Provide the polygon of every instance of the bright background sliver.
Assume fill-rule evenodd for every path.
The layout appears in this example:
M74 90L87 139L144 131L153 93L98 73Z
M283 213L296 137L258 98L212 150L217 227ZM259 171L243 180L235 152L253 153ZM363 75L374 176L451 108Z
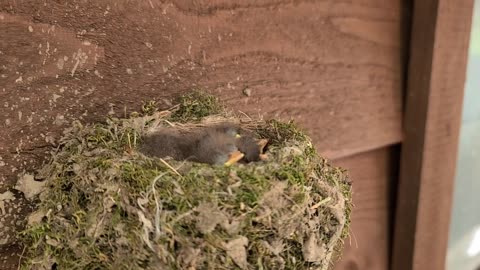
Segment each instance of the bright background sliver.
M461 126L459 147L452 214L451 221L449 247L446 266L446 270L475 270L480 269L480 0L475 0L475 6L469 52L467 75L465 87L465 93L463 109L462 126ZM445 108L446 114L449 108Z

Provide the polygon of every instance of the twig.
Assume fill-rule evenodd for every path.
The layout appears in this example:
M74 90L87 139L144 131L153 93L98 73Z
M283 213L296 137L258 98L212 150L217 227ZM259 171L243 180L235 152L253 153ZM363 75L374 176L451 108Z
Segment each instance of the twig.
M249 115L242 111L238 111L238 112L247 118L249 119L247 120L252 120L252 119Z
M165 122L172 127L176 126L175 125L169 121L165 119L163 121Z
M158 199L155 188L156 182L162 178L165 174L165 173L158 175L152 182L151 188L153 193L156 207L155 218L155 225L156 239L158 239L159 238L161 234L160 227L160 211L161 211L160 207L160 203L158 200Z
M172 225L184 218L192 214L194 212L191 210L188 211L178 216L174 219L171 221L171 225Z
M160 158L160 161L166 166L174 172L179 176L182 177L182 175L174 168L164 160L165 159Z
M22 253L19 258L18 264L18 268L16 269L20 270L21 268L21 262L26 249L26 246L24 246Z
M331 197L328 197L324 199L317 203L311 207L309 208L312 210L316 209L322 205L330 201L331 199Z
M349 230L351 231L351 236L352 234L355 244L356 248L358 249L359 248L358 244L357 239L353 230ZM351 240L351 237L350 238ZM350 244L351 246L351 243Z

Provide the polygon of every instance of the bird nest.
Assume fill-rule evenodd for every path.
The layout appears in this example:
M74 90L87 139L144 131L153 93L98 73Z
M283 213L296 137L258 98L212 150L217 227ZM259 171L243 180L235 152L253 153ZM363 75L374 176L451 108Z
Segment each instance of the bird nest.
M348 234L349 219L351 208L351 188L344 171L328 164L326 160L318 156L309 138L292 123L253 120L243 115L236 116L223 110L213 97L195 93L181 98L178 105L168 111L155 111L153 102L145 105L142 113L123 119L110 118L104 124L84 125L76 122L67 130L53 154L51 161L35 173L35 180L45 181L45 187L38 197L38 210L29 216L27 228L19 235L26 248L22 268L28 269L330 269L342 248L343 240ZM264 160L227 166L147 156L139 151L146 136L160 127L183 130L208 127L223 121L230 121L260 138L268 139Z

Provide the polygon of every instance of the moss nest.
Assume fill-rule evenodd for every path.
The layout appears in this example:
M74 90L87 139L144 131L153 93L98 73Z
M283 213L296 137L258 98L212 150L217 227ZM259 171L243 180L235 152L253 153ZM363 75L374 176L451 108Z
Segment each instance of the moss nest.
M28 227L19 236L26 248L22 268L28 269L329 269L339 254L348 231L351 206L351 187L343 170L329 165L326 160L318 156L309 138L292 123L255 120L228 112L211 96L196 92L179 99L178 105L167 111L156 111L154 102L145 104L142 112L123 119L112 118L101 124L85 125L76 122L66 131L58 147L52 154L51 161L35 173L35 178L46 182L44 190L38 195L38 210L30 215ZM230 166L217 166L186 161L148 157L138 151L144 137L158 127L185 129L204 127L224 120L233 121L242 127L269 141L266 152L268 160Z

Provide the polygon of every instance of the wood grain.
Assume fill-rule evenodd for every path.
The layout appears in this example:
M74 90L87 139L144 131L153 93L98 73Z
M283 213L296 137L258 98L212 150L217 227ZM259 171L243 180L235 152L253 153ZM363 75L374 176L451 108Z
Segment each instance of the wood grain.
M402 28L405 18L401 0L388 1L370 0L350 2L326 1L145 1L109 0L76 2L20 0L6 0L0 2L0 58L2 65L0 80L1 115L0 148L5 166L0 167L1 178L0 191L10 185L16 173L38 163L50 142L59 137L63 128L73 119L89 122L103 120L108 113L121 116L127 111L138 110L143 100L155 99L168 105L164 100L198 86L218 95L227 105L251 114L295 120L309 131L321 153L331 158L337 158L399 142L401 138L401 105L403 66L401 55L405 50ZM243 94L245 88L251 89L251 97Z
M360 154L334 161L335 165L340 166L348 170L350 176L353 181L353 200L355 207L352 214L351 233L350 239L346 241L343 255L341 260L336 265L335 270L386 270L389 266L389 260L391 241L390 236L391 232L393 203L392 199L393 189L395 188L398 169L399 154L398 147L388 147L365 153Z
M448 238L453 184L455 169L465 76L467 56L473 6L473 0L429 0L427 1L415 1L410 53L405 120L404 124L405 138L402 147L401 167L395 228L392 269L399 270L444 269Z
M406 13L403 0L320 1L304 0L221 0L217 1L191 0L100 0L70 1L2 0L0 4L0 156L0 193L12 187L18 173L35 168L42 162L48 151L73 119L89 123L104 120L106 115L122 116L126 113L139 109L144 100L156 100L164 107L168 107L170 98L195 88L202 88L217 95L231 108L267 118L294 119L312 136L320 152L330 158L338 158L397 143L401 140L402 96L404 67ZM243 95L244 89L250 89L251 96Z

